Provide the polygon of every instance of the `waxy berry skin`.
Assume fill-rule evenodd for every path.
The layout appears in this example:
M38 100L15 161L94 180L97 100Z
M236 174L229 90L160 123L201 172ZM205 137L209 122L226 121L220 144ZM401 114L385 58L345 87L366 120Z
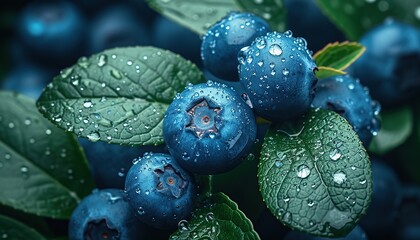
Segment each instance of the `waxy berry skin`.
M291 30L284 33L274 32L269 33L265 36L257 38L250 46L242 49L238 56L240 62L239 71L240 82L244 85L246 92L250 99L257 115L274 122L280 122L293 119L302 115L308 110L313 99L317 79L315 75L316 65L309 51L306 46L306 39L293 37Z
M238 65L237 54L242 48L251 44L254 39L265 34L271 30L267 22L263 19L251 13L243 13L233 12L222 19L211 27L204 36L201 47L201 58L206 69L219 78L231 81L238 81Z
M145 235L145 225L140 222L135 216L129 205L124 191L119 189L105 189L95 191L86 197L81 201L73 212L69 224L69 239L74 240L112 239L128 240L133 239L142 239Z
M256 138L256 124L255 117L251 109L243 98L231 88L219 83L208 81L209 82L187 87L182 93L177 96L169 107L164 118L163 129L164 139L170 153L182 167L192 172L200 174L218 174L231 170L241 163L242 157L249 152Z
M179 166L177 162L168 154L156 153L147 153L141 158L135 159L126 177L125 190L128 196L128 200L131 207L141 221L153 227L163 229L174 229L180 220L188 219L193 208L197 192L197 188L193 176L188 172Z

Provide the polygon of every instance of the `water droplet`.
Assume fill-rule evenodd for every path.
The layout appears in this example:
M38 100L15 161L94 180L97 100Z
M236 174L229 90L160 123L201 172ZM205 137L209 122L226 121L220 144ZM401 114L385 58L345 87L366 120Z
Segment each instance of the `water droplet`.
M107 62L107 56L103 54L102 54L98 56L98 61L97 65L100 67L103 67Z
M257 40L256 45L257 48L262 49L266 47L266 43L265 39L261 38Z
M120 79L122 78L122 74L120 73L121 72L115 69L112 69L110 72L112 77L114 77L116 79Z
M137 211L139 215L144 215L145 213L145 209L144 211L143 207L139 207Z
M264 64L264 61L262 60L258 61L257 63L261 68Z
M277 44L272 44L269 49L269 53L274 56L278 56L282 54L283 51L281 47Z
M91 132L91 133L87 135L87 137L90 141L94 142L98 142L96 141L100 140L100 134L97 132Z
M16 125L12 122L11 121L8 125L9 128L13 129L15 126Z
M286 68L285 67L282 71L283 75L286 76L289 74L289 70Z
M86 109L87 108L93 107L93 103L89 100L85 100L87 101L84 101L83 105Z
M215 219L214 214L211 212L210 212L206 214L205 219L207 222L213 222Z
M309 176L311 171L310 171L309 167L303 164L301 165L297 168L297 175L298 177L303 179L308 177Z
M309 199L307 201L307 205L310 207L314 206L314 204L315 204L313 200Z
M21 173L27 173L29 169L25 166L22 166L20 169Z
M366 179L362 179L358 182L362 185L364 185L366 183Z
M133 63L131 60L128 60L127 63L127 65L131 66Z
M284 32L284 35L287 37L292 37L293 36L293 32L290 30L288 30Z
M334 173L333 177L333 181L338 184L341 184L347 180L346 175L344 172L340 171L339 171L335 173Z
M26 119L24 122L24 124L28 126L29 125L31 125L31 120L30 119Z
M339 149L334 149L329 155L330 159L334 161L338 160L342 155L341 154L338 150Z
M184 220L180 220L182 221L179 221L178 226L178 228L181 233L186 232L187 232L191 231L189 227L189 225L188 221Z
M149 195L150 193L149 189L148 191L147 189L145 192L146 195Z
M52 132L51 129L46 129L45 133L48 135L51 135Z
M10 160L11 159L11 155L8 153L6 153L4 157L6 160Z
M275 160L275 166L279 168L283 166L283 163L281 161L277 160L276 162Z
M79 57L77 64L81 67L86 69L90 64L90 62L89 62L87 57L81 57L80 59Z

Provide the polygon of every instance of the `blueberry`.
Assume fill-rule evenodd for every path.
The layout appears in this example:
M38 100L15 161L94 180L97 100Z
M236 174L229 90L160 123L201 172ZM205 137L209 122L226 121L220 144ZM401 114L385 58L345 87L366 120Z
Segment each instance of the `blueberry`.
M198 65L202 65L200 55L200 51L201 41L199 36L188 29L167 18L163 17L158 17L154 24L154 31L153 40L154 46L171 51L177 53L181 55L185 58L190 60Z
M70 240L86 240L109 239L118 239L122 240L141 239L144 237L144 226L135 216L129 205L125 194L123 190L115 189L96 190L81 201L73 212L69 223L69 227L68 231Z
M150 44L151 35L146 26L137 15L136 10L126 5L116 4L108 7L99 13L92 21L90 28L88 44L88 53L96 53L103 50L115 47L120 47L140 45L146 45Z
M380 239L385 237L393 230L398 214L398 210L401 200L401 188L399 180L392 168L380 161L376 160L372 160L373 193L371 203L366 215L362 218L360 224L365 230L369 236Z
M6 76L4 80L1 84L1 89L6 90L14 91L20 93L36 100L40 95L46 86L52 79L54 75L53 71L49 69L35 65L26 63L16 65Z
M308 43L308 48L314 50L319 50L329 43L332 43L338 41L340 42L346 40L343 34L324 14L318 6L316 0L285 0L284 3L287 10L286 24L287 28L293 31L296 35L304 37ZM324 29L328 31L322 31Z
M129 204L136 213L137 217L143 222L156 228L166 229L171 228L176 228L179 221L189 217L194 205L197 190L193 176L178 165L178 164L169 154L151 153L146 153L143 157L138 159L130 169L127 175L125 187L129 200Z
M313 236L300 232L295 231L291 231L285 236L284 240L328 240L332 238L317 237ZM338 238L334 238L334 239L341 240L368 240L368 238L366 234L363 229L359 226L356 226L347 236Z
M285 33L271 32L265 36L257 38L250 46L242 49L238 55L239 63L240 61L239 71L240 81L244 85L248 95L257 114L269 120L278 122L292 119L305 113L309 108L314 96L314 90L317 80L315 75L316 65L309 51L306 46L306 40L302 38L297 38L293 37L291 31L286 31Z
M370 89L371 95L386 107L398 105L408 100L419 93L420 89L420 30L410 25L393 20L389 20L384 23L369 31L361 38L360 43L366 47L366 51L356 62L352 64L348 70L350 74L360 79L361 82Z
M367 89L360 84L359 80L355 79L348 75L343 76L335 76L319 81L316 87L315 97L312 103L312 107L317 108L329 109L338 113L346 119L357 133L364 146L368 146L372 138L379 130L379 122L377 115L379 114L380 106L378 102L372 100Z
M222 84L209 81L208 82L187 87L181 94L176 97L169 107L164 118L163 127L164 139L169 151L182 167L192 172L200 174L216 174L226 172L234 168L239 165L244 155L249 152L256 138L256 123L254 115L251 109L242 98L241 96L232 89Z
M83 147L89 163L89 168L97 188L103 189L104 188L113 188L124 189L126 175L132 164L133 160L147 152L165 152L164 146L145 146L139 147L123 146L115 144L109 144L105 142L92 142L86 139L79 139L79 141Z
M38 60L42 60L45 63L52 64L60 67L73 62L82 54L82 48L85 32L85 22L84 18L77 8L69 1L53 1L34 1L27 5L23 10L18 20L17 29L17 33L21 42L25 47L27 52L32 55Z
M204 67L217 77L227 80L236 81L238 80L238 72L237 68L238 64L237 55L241 48L249 45L256 37L264 35L270 31L268 23L261 18L253 14L247 13L241 13L233 12L222 19L211 27L204 36L201 47L201 57L203 61Z

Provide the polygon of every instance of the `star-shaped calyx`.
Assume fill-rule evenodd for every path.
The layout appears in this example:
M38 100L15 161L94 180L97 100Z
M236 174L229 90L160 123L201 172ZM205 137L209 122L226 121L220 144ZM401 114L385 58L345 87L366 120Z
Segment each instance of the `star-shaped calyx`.
M177 198L181 197L182 194L184 190L187 186L188 182L177 172L174 169L171 165L167 165L163 169L155 169L154 171L155 175L158 179L156 188L158 192Z
M201 140L205 133L218 133L219 129L216 126L216 120L221 110L220 107L213 107L209 105L206 99L202 99L202 100L188 110L187 109L187 114L191 117L190 122L186 125L186 129L193 131Z

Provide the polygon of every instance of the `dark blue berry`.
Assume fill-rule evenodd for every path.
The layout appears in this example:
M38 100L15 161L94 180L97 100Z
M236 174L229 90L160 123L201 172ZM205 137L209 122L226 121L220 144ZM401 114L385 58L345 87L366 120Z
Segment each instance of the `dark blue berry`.
M378 102L372 100L367 89L360 84L359 80L355 79L348 75L343 76L335 76L319 81L316 87L316 92L315 97L312 103L312 107L317 108L329 109L338 113L346 119L357 133L364 146L368 146L373 136L376 135L379 130L379 120L377 116L380 110L380 106Z
M287 10L286 21L287 28L294 32L293 33L306 39L308 43L308 48L314 51L321 49L326 45L337 41L341 42L345 40L343 33L337 28L321 10L316 0L285 0L284 5Z
M238 56L240 64L239 69L240 82L244 85L248 95L257 114L269 120L278 122L295 118L305 113L309 108L314 96L314 90L317 80L315 75L316 65L309 51L306 46L306 39L293 37L290 30L284 33L272 32L262 37L257 38L250 46L242 49Z
M112 239L128 240L135 239L142 239L144 236L144 226L135 216L129 205L125 194L123 190L115 189L105 189L103 190L96 190L81 201L73 212L69 224L68 235L70 240L89 240Z
M154 31L153 40L154 46L174 52L179 54L185 58L193 62L198 65L202 65L202 61L200 57L200 51L201 41L199 36L190 30L171 20L167 18L163 17L158 17L154 24Z
M92 142L86 139L79 139L79 141L83 147L89 163L89 168L97 188L103 189L104 188L113 188L124 189L126 176L128 171L132 165L133 160L147 152L165 152L164 146L145 146L139 147L123 146L115 144L109 144L105 142Z
M392 168L378 160L372 160L373 190L371 204L365 216L361 220L360 225L364 228L368 235L380 239L386 237L394 229L396 220L398 215L398 209L400 205L402 192L400 182Z
M176 97L169 107L166 113L163 124L163 129L164 139L169 151L182 167L192 172L202 174L216 174L228 171L239 165L244 155L249 152L256 138L256 123L254 115L251 109L246 103L243 98L232 89L222 84L209 81L209 82L187 87L183 92Z
M365 53L354 63L350 66L349 71L350 74L360 79L363 85L367 86L370 90L372 97L378 100L382 105L387 106L397 105L417 95L420 91L420 30L410 25L393 20L389 20L368 32L361 38L360 43L366 47Z
M138 218L143 222L154 227L164 229L175 228L180 220L187 219L190 215L193 208L197 190L193 176L179 166L177 162L168 154L162 154L146 153L143 157L136 160L127 175L125 187L131 207L135 211Z
M17 32L19 39L25 47L27 52L32 55L37 59L49 64L54 64L54 66L61 66L71 63L82 54L82 46L85 33L85 23L84 18L77 8L69 1L53 1L35 1L26 6L23 10L18 20L17 28Z
M203 61L204 67L217 77L227 80L234 81L238 81L238 64L237 55L241 48L249 45L256 37L264 35L270 31L268 23L260 17L250 13L239 13L235 12L228 15L211 27L204 36L201 47L201 57Z
M25 64L17 64L6 76L4 80L1 84L1 89L6 90L14 91L20 93L36 100L41 94L43 90L52 79L54 76L54 71L36 65L23 63Z
M126 5L119 4L115 4L106 8L97 15L92 21L88 38L88 53L96 53L109 48L117 47L121 47L150 44L151 34L145 25L138 16L136 10Z

